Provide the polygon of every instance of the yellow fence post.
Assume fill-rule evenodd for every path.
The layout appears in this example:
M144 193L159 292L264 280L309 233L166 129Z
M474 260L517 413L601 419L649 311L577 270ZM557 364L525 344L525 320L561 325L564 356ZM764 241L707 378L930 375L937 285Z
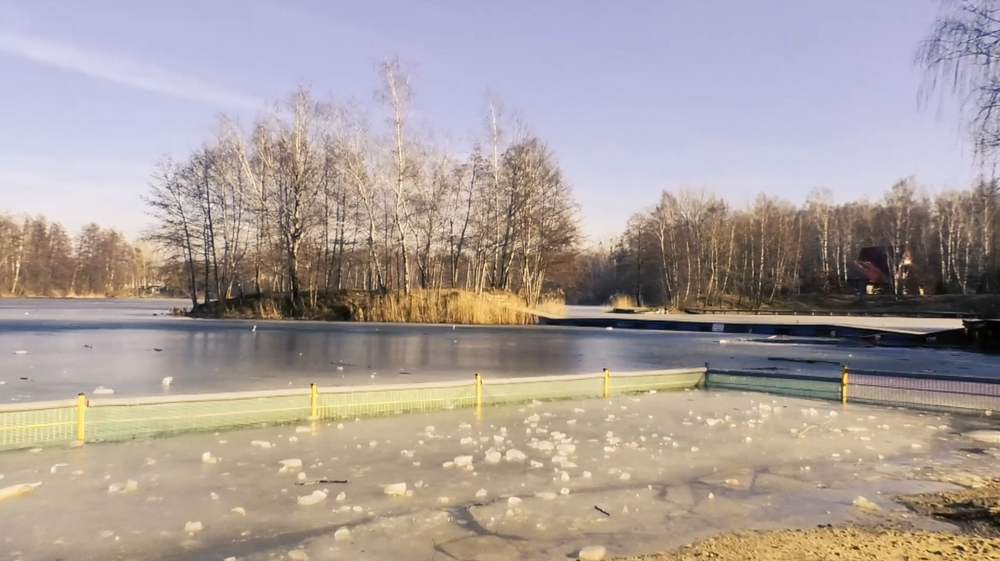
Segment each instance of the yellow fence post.
M85 440L85 420L87 404L85 393L79 393L77 399L76 430L76 441L83 443Z
M603 397L608 398L610 394L610 373L608 369L604 367L603 372Z
M315 383L311 383L310 388L310 419L318 419L318 398L319 396L318 387Z
M842 404L847 404L848 400L848 369L846 365L842 366L841 379L841 394Z

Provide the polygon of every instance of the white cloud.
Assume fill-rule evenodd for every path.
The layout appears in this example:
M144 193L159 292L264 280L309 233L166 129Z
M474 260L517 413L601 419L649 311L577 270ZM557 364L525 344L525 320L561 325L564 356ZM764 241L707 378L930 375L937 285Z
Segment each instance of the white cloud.
M262 107L262 101L230 91L192 77L179 74L148 64L113 55L96 52L35 37L0 30L0 52L24 59L105 80L129 87L172 97L190 100L212 105L254 110Z

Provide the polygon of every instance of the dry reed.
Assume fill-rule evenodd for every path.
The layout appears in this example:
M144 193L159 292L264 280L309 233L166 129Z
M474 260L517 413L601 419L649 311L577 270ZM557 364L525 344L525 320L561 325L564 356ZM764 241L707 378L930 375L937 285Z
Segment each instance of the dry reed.
M626 294L615 294L609 299L608 304L612 309L634 309L638 307L636 300L633 296Z

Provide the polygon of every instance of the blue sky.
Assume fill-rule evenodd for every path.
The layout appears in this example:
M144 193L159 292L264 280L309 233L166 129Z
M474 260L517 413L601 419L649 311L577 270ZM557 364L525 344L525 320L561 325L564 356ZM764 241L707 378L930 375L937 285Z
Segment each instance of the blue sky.
M0 212L42 213L74 230L91 220L137 236L146 220L140 199L159 156L181 156L214 134L217 114L227 113L249 121L267 100L280 99L302 82L318 93L371 100L378 81L375 65L386 56L397 55L412 69L420 116L460 146L480 135L487 89L497 93L508 108L516 108L556 152L582 207L586 233L597 239L621 230L629 215L653 203L661 190L706 186L735 203L747 202L762 190L799 203L813 187L829 187L838 200L878 196L896 180L911 174L930 189L966 185L977 172L949 103L918 107L919 72L910 64L917 41L929 30L938 8L934 0L607 0L507 0L500 2L445 0L0 0Z

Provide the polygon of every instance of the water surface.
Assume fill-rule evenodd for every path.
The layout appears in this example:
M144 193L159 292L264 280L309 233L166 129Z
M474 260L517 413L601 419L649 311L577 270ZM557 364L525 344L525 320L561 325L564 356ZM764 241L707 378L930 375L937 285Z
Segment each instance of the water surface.
M313 382L323 385L356 385L463 379L470 379L476 374L510 377L594 372L700 366L708 362L714 367L754 369L839 375L839 366L825 362L811 364L778 359L825 361L862 368L966 374L1000 375L996 358L972 353L919 349L893 349L824 344L781 344L734 335L569 328L544 326L504 327L340 323L281 321L199 320L166 316L168 309L186 304L177 300L92 300L0 299L0 403L67 398L103 386L125 396L303 387ZM173 376L173 384L165 389L160 381Z

